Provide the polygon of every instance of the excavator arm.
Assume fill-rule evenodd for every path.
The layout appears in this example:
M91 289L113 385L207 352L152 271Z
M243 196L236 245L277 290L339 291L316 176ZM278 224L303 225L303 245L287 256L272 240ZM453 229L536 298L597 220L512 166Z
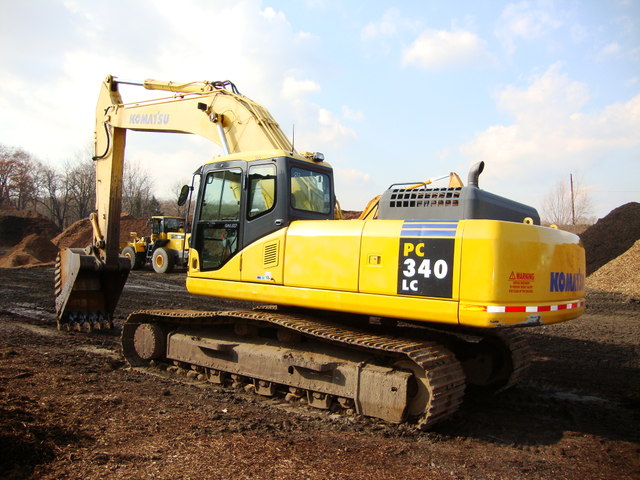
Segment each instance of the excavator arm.
M96 164L96 210L90 217L93 230L93 244L84 249L64 249L57 258L55 285L58 327L93 328L107 328L111 326L113 314L130 269L129 260L119 257L119 235L122 198L123 169L127 130L151 132L183 133L200 135L219 145L225 154L243 152L276 150L293 153L293 146L271 115L265 108L240 94L231 82L194 82L182 84L152 80L134 84L149 90L172 92L172 96L124 104L118 89L119 82L112 76L107 76L102 85L96 109L95 142L94 160Z

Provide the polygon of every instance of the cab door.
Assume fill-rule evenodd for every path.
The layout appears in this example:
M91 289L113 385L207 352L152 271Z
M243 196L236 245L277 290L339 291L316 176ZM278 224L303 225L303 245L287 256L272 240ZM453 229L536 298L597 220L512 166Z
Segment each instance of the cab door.
M243 170L242 166L227 168L222 168L208 171L203 175L199 207L196 213L197 218L196 223L194 245L198 253L200 261L199 268L200 272L218 270L233 258L240 249L243 230L242 222L243 200Z

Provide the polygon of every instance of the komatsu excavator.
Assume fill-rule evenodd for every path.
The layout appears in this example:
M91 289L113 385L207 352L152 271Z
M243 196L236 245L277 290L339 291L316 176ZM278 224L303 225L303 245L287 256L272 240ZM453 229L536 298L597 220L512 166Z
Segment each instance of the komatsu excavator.
M56 310L60 327L109 327L132 262L118 255L119 221L126 130L198 134L220 145L225 154L209 161L196 172L199 184L191 232L186 289L193 294L254 301L267 305L244 311L147 310L130 313L122 328L122 350L131 367L163 368L205 381L243 386L265 396L281 395L322 409L343 410L396 423L409 421L424 429L452 415L460 406L466 389L498 392L522 379L528 365L528 348L518 328L560 322L578 317L584 310L585 255L578 236L541 225L535 209L482 190L477 183L484 164L473 166L466 187L453 175L448 187L435 188L424 181L393 185L356 220L336 220L333 171L320 154L298 153L266 109L239 93L231 82L201 82L181 84L148 80L142 84L146 89L173 92L164 98L123 104L115 77L108 76L103 83L97 107L95 153L97 177L96 213L92 214L93 244L86 248L61 251L56 267Z

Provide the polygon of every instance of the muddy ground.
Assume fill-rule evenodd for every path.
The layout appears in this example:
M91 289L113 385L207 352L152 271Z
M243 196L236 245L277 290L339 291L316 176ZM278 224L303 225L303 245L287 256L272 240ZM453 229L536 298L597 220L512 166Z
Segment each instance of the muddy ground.
M242 479L247 478L288 479L640 479L640 304L621 296L589 291L590 312L575 322L526 330L536 356L533 371L524 383L489 400L469 400L456 416L427 433L370 419L341 416L252 395L245 392L129 371L120 356L118 333L58 333L53 314L52 267L0 271L0 479ZM160 275L144 271L133 272L117 311L120 322L131 310L142 308L183 308L206 309L239 308L237 303L188 296L184 289L184 274Z

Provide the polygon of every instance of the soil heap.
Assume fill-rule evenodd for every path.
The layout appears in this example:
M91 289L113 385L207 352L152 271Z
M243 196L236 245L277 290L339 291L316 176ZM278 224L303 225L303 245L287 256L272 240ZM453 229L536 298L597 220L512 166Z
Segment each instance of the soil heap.
M53 262L57 256L58 249L48 238L42 235L32 234L25 237L21 242L16 245L6 254L0 258L0 268L16 268L46 264Z
M640 300L640 239L634 243L632 247L622 254L600 268L586 279L586 286L589 288L611 292L621 293Z
M345 220L352 219L358 219L360 215L363 212L357 211L353 211L343 210L342 213L343 217Z
M601 267L630 249L635 242L640 238L640 203L630 202L613 210L606 216L597 222L580 235L586 252L586 274L590 275Z
M21 242L24 238L32 234L37 234L42 236L47 239L51 239L61 231L53 222L37 213L30 210L0 210L0 251L16 245Z
M92 244L92 227L88 217L78 221L71 225L51 241L60 249L69 248L82 248ZM139 236L146 235L150 235L150 226L147 219L139 219L124 213L121 217L119 242L128 242L131 238L129 233L136 232Z

